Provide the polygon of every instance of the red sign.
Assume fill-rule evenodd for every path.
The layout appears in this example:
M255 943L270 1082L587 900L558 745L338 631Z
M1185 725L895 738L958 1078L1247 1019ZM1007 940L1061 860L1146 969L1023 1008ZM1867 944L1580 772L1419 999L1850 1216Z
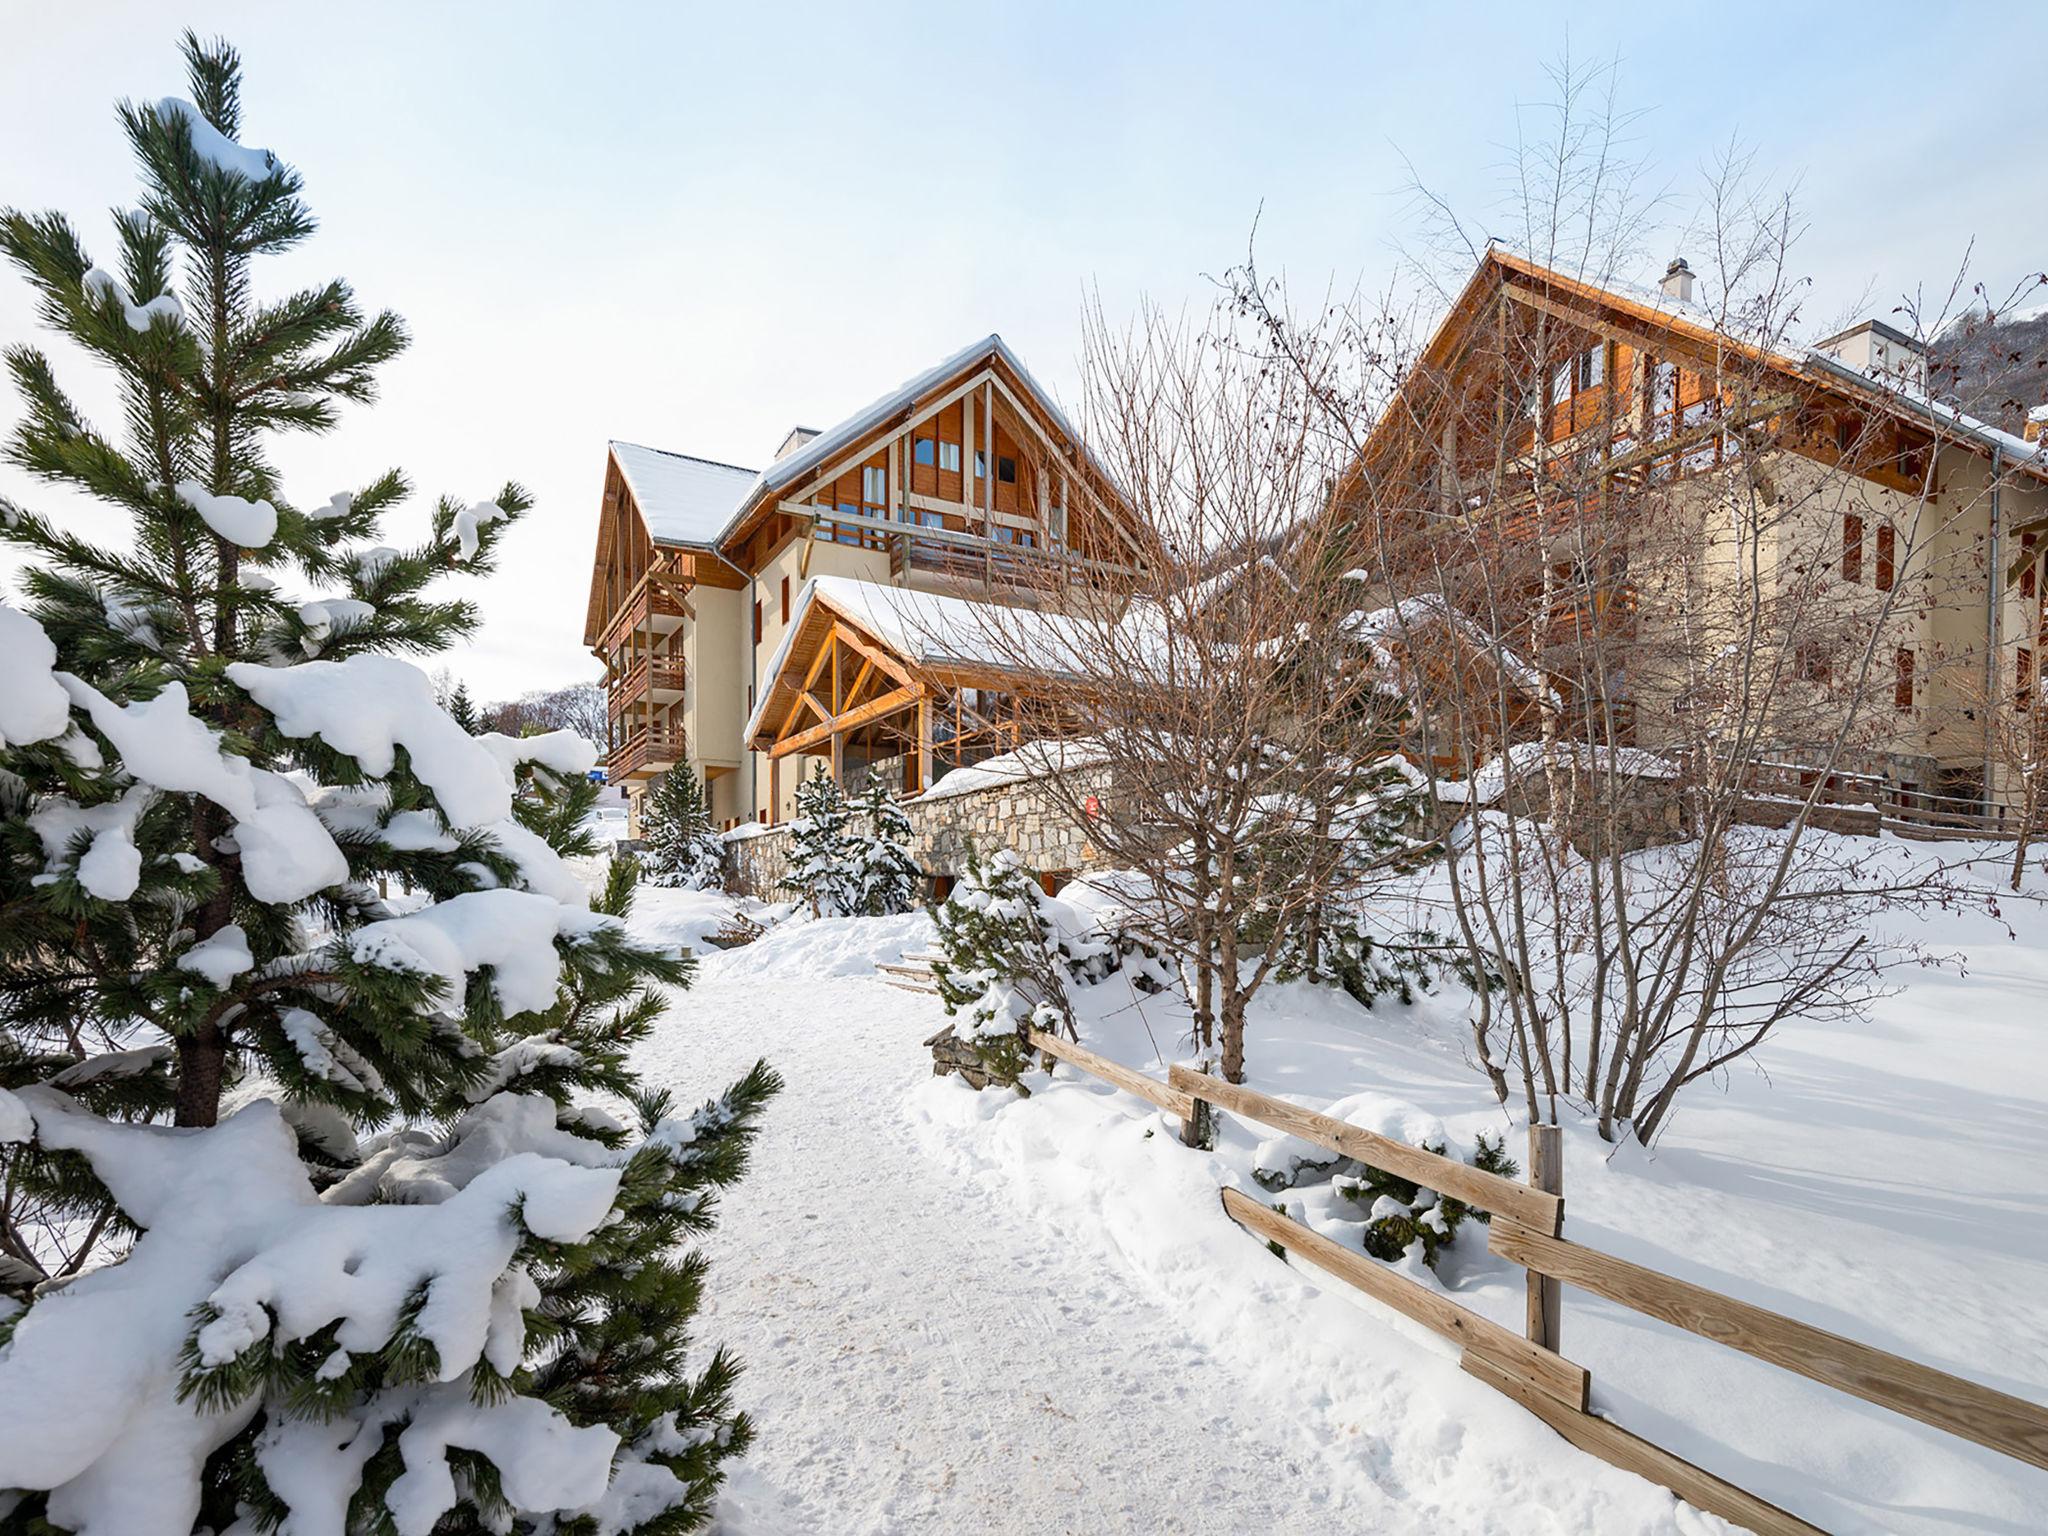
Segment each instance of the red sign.
M1093 794L1089 794L1084 799L1084 812L1089 819L1099 819L1101 812L1099 798Z

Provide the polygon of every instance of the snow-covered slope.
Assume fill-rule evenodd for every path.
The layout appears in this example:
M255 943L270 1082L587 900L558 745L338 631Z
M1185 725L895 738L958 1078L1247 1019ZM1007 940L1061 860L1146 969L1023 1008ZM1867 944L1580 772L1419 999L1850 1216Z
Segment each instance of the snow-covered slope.
M1282 1263L1221 1214L1218 1185L1245 1187L1260 1130L1227 1117L1215 1154L1181 1149L1172 1122L1090 1078L1030 1076L1030 1100L933 1079L919 1042L941 1021L936 1004L869 980L871 962L926 945L924 918L788 924L751 948L711 957L654 1049L687 1082L765 1054L789 1077L750 1177L715 1238L710 1334L743 1352L761 1439L726 1504L731 1532L1110 1531L1708 1531L1720 1524L1576 1450L1458 1370L1449 1347L1304 1265ZM1963 969L1915 971L1867 1025L1792 1028L1718 1090L1696 1089L1652 1156L1567 1130L1567 1232L1578 1239L2030 1399L2048 1402L2048 1035L2048 924L2034 905L2005 902L2003 914L1930 918L1919 937L1964 956ZM2036 1531L2048 1476L1567 1289L1564 1348L1593 1371L1596 1405L1635 1430L1836 1532ZM1312 1104L1377 1089L1440 1116L1457 1139L1507 1126L1461 1053L1462 999L1446 994L1368 1012L1328 991L1272 991L1253 1020L1248 1056L1254 1084ZM1180 1052L1184 1015L1113 980L1085 996L1083 1030L1096 1048L1158 1073ZM1519 1328L1523 1274L1485 1254L1483 1226L1463 1227L1430 1283ZM1349 1214L1307 1189L1280 1195L1333 1234Z
M721 1506L725 1536L896 1536L900 1533L1181 1532L1706 1532L1720 1527L1680 1511L1666 1494L1570 1450L1535 1421L1463 1376L1444 1350L1372 1319L1274 1260L1220 1215L1212 1170L1174 1146L1167 1123L1082 1088L1041 1096L1020 1115L931 1079L921 1040L942 1021L935 1002L880 985L871 966L931 942L927 918L794 922L748 948L710 956L649 1051L648 1066L693 1083L766 1054L789 1083L708 1248L714 1262L702 1333L745 1358L740 1398L757 1420L758 1441ZM1200 1292L1178 1292L1139 1257L1189 1243L1179 1270Z

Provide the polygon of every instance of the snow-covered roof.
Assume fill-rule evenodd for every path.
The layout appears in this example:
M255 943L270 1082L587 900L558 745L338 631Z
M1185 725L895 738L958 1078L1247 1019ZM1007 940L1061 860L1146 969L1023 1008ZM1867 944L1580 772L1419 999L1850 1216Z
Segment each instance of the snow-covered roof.
M1016 373L1069 439L1078 442L1078 434L999 334L990 333L909 379L831 428L815 436L761 472L755 486L766 491L782 490L827 465L831 460L975 360L986 355L999 356Z
M1086 641L1086 630L1073 620L1032 610L862 581L855 578L825 575L810 578L805 584L763 676L769 679L744 730L743 740L751 740L763 726L775 694L774 680L779 677L814 605L827 607L855 624L907 661L922 666L957 666L1070 673Z
M1735 339L1778 364L1797 370L1816 370L1887 398L1898 411L1925 419L1987 449L1996 449L2006 462L2048 478L2048 442L2032 443L1980 420L1899 379L1861 371L1821 348L1839 337L1815 346L1777 347L1739 336ZM1582 276L1562 271L1506 241L1492 240L1488 253L1590 287L1718 336L1726 334L1720 317L1709 307L1695 299L1682 299L1661 289L1609 275Z
M711 546L733 517L758 476L753 470L613 439L608 446L627 483L651 537L659 543Z
M614 440L609 445L627 480L652 536L657 542L714 547L733 531L743 513L765 494L783 491L824 467L876 429L979 359L1000 356L1071 443L1081 443L1074 427L999 334L990 333L909 379L824 432L798 427L785 437L784 444L804 433L810 436L759 472L678 453Z

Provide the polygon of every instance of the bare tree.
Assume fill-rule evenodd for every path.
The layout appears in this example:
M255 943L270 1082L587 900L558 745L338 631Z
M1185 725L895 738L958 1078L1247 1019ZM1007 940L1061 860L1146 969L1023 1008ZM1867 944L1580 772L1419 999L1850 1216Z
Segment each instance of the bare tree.
M1394 753L1407 707L1353 633L1360 588L1347 563L1356 539L1321 515L1342 457L1294 376L1260 363L1226 304L1197 324L1147 308L1128 329L1113 330L1096 311L1087 327L1087 431L1101 473L1114 482L1134 527L1138 552L1132 562L1046 594L1042 609L987 607L978 646L1020 681L1034 734L1067 740L1035 754L1047 803L1074 820L1108 863L1137 877L1124 890L1136 934L1178 966L1193 1014L1196 1049L1218 1051L1224 1076L1244 1080L1246 1006L1269 978L1314 960L1331 921L1415 859L1409 775Z
M1331 517L1361 535L1358 558L1394 614L1392 643L1421 655L1449 612L1486 664L1449 666L1410 723L1408 751L1430 780L1439 836L1458 851L1442 867L1440 906L1475 975L1499 978L1474 994L1473 1052L1504 1100L1515 1083L1532 1119L1583 1104L1608 1136L1655 1137L1684 1087L1723 1071L1788 1020L1860 1015L1909 950L1882 930L1887 908L1948 896L1942 861L1829 830L1881 815L1887 765L1905 737L1954 758L1961 711L1921 636L1926 613L1985 603L1987 494L1961 476L1936 499L1936 462L1958 431L1940 410L1873 406L1867 381L1836 378L1792 343L1802 287L1790 270L1797 224L1789 197L1751 191L1741 156L1727 156L1710 183L1696 237L1710 254L1696 295L1687 269L1622 318L1586 309L1584 279L1626 248L1636 205L1614 178L1611 133L1582 130L1569 72L1554 143L1521 148L1522 244L1553 255L1493 260L1499 283L1462 289L1455 347L1400 342L1398 313L1325 308L1302 324L1249 266L1230 278L1239 308L1256 321L1269 367L1294 373L1336 438L1358 445ZM1342 354L1368 376L1332 379L1309 362L1339 353L1331 337L1374 338Z
M531 691L513 700L489 706L482 712L486 728L508 735L517 736L541 731L568 730L602 746L607 740L607 717L604 690L595 683L580 683L553 689Z

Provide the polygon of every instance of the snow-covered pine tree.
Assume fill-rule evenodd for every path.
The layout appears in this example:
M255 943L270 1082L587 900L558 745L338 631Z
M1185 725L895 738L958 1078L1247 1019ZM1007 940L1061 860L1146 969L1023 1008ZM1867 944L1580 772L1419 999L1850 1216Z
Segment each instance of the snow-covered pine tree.
M805 899L815 917L855 916L861 909L857 857L850 830L848 807L836 783L820 764L798 787L796 797L797 818L792 824L786 887Z
M899 915L913 910L921 872L909 849L913 834L910 821L878 778L871 776L864 792L850 807L855 830L850 834L852 858L858 890L856 911L869 916Z
M1027 1024L1052 1032L1071 1032L1064 971L1053 923L1044 910L1042 892L1007 848L984 860L971 844L967 850L967 869L944 901L932 909L938 949L931 968L945 1011L953 1018L953 1034L973 1047L993 1081L1013 1086L1031 1058L1021 1032Z
M529 504L516 485L478 506L442 501L423 540L400 549L377 542L379 520L407 491L396 472L306 510L288 501L265 451L274 432L328 430L406 340L395 316L366 317L339 281L274 300L257 296L253 263L300 243L313 229L290 166L238 143L241 73L232 50L185 36L193 97L121 107L145 186L140 209L117 217L118 273L94 265L62 216L0 213L0 246L39 292L44 320L114 372L125 428L109 435L84 418L40 351L17 347L6 359L26 411L4 449L25 470L125 511L132 539L102 547L33 512L0 502L0 537L28 551L23 607L0 606L0 1245L0 1529L122 1536L297 1530L671 1532L703 1522L721 1458L747 1435L727 1406L733 1364L718 1356L693 1380L681 1366L703 1265L671 1244L710 1220L710 1191L736 1177L774 1076L763 1067L693 1114L639 1088L624 1057L689 964L626 934L627 871L593 904L561 856L588 852L591 745L570 735L470 736L437 703L428 677L391 653L440 651L474 629L472 606L426 595L437 577L490 571L497 541ZM636 1126L575 1101L592 1089L627 1097Z
M663 777L649 797L641 814L645 879L652 885L690 890L712 890L720 888L724 877L724 842L712 825L706 794L700 780L686 767L680 766Z

